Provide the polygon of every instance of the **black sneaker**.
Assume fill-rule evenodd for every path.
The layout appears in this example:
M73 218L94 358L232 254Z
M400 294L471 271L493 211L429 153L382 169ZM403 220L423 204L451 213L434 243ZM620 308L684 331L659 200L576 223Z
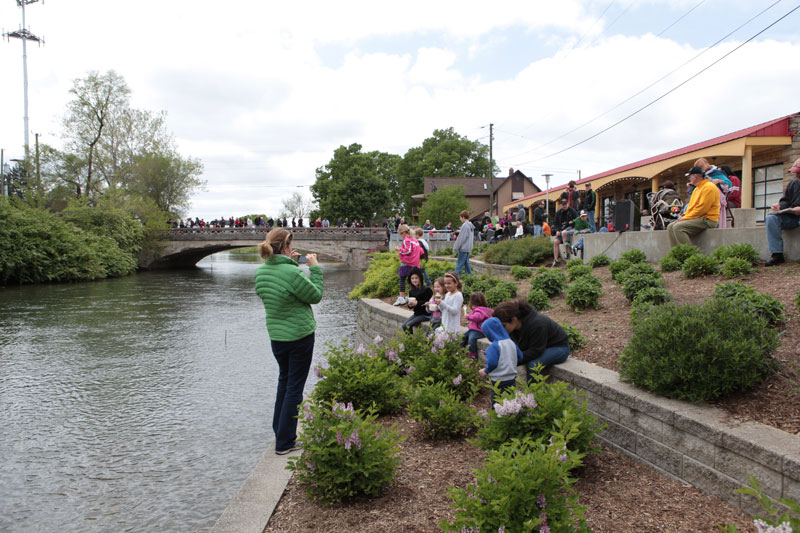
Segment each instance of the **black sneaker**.
M784 256L783 253L773 253L770 259L769 259L765 262L765 266L774 266L785 262Z
M302 448L301 446L296 444L290 448L285 450L277 450L275 451L276 455L285 455L295 451L301 450Z

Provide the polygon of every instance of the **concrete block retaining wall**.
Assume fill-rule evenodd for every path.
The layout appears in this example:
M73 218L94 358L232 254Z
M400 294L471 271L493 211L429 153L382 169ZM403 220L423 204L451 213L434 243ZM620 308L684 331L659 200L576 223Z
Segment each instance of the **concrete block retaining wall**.
M732 491L748 484L749 476L754 475L761 484L764 491L774 498L781 497L800 501L800 437L757 422L736 422L723 411L712 406L691 404L659 397L621 382L617 373L576 359L570 359L563 364L552 367L549 372L552 377L568 382L575 389L585 393L589 409L608 425L600 437L605 444L684 482L694 485L752 514L764 514L754 498L737 494ZM375 299L361 299L358 309L357 343L370 344L377 334L387 339L395 335L410 312Z

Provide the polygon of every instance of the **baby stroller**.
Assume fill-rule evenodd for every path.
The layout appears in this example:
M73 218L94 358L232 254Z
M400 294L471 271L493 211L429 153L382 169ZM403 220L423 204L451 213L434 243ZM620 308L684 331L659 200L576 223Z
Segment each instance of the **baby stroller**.
M647 198L650 205L650 212L651 218L650 225L653 230L665 230L670 223L676 221L684 204L679 195L674 189L669 189L665 188L656 192L647 193Z

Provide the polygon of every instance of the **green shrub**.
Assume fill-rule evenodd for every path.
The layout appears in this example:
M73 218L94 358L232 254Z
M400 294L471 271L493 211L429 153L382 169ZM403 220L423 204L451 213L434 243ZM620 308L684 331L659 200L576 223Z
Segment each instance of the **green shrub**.
M702 254L691 255L683 264L682 269L685 277L689 278L693 278L716 274L718 270L718 263L712 258Z
M628 271L625 276L622 288L623 293L630 303L640 291L649 288L663 288L663 281L659 278L643 273L632 273Z
M65 221L45 210L31 208L22 203L0 198L0 284L19 284L67 281L81 281L123 276L133 272L137 266L137 255L144 239L144 234L138 224L120 212L109 209L82 207L71 213L71 221ZM93 221L108 221L109 227L95 227Z
M450 521L442 520L438 526L444 531L465 532L512 532L545 531L587 533L591 531L583 518L585 510L579 503L574 488L575 480L569 476L571 470L581 465L582 456L566 448L562 438L556 434L548 446L540 439L533 441L529 439L508 442L498 450L490 452L483 466L475 472L475 482L464 488L449 488L448 498L452 500L454 519Z
M364 273L364 281L354 287L348 296L352 299L356 299L364 297L369 298L377 298L397 295L399 290L397 271L400 265L400 261L396 253L379 253L373 254L372 259L369 263L368 269Z
M753 313L765 319L770 327L774 327L780 324L783 320L784 305L778 300L768 294L756 292L753 287L737 282L728 282L717 284L714 293L714 298L727 300L732 302L738 307L750 313Z
M601 253L597 255L593 256L589 262L589 267L596 268L609 265L611 262L610 258L606 255Z
M545 292L551 298L560 294L564 289L566 285L566 276L561 270L544 267L537 269L536 274L531 281L531 289L539 289Z
M455 270L455 264L451 261L429 260L421 262L421 266L425 268L426 272L431 280L434 280L438 278L443 277L446 272ZM395 272L395 280L396 278L396 270Z
M659 263L662 272L671 272L680 270L682 265L680 261L676 258L672 256L668 255L661 259Z
M528 279L532 276L533 272L530 268L525 267L517 265L513 265L511 269L511 273L512 277L516 280L521 280Z
M566 267L569 271L569 268L578 265L583 265L583 260L577 257L575 258L571 259L566 263Z
M633 263L644 263L646 260L646 254L642 251L638 249L635 248L624 251L620 256L620 260L624 260Z
M742 258L730 256L724 262L720 270L723 277L728 278L740 277L752 273L752 267L750 262Z
M799 311L800 309L800 293L799 291L795 299L795 303L798 308Z
M583 453L597 450L594 441L595 435L602 427L596 418L589 412L582 394L571 390L567 383L561 381L547 382L545 376L535 371L529 383L521 385L519 389L509 388L496 397L493 407L487 414L486 424L478 430L477 442L482 449L498 449L504 443L516 438L547 438L554 432L571 435L569 445L571 450Z
M375 422L377 415L373 413L364 414L354 410L352 405L311 402L305 401L303 408L303 423L299 441L303 447L302 454L289 459L287 468L295 472L298 482L307 485L307 494L313 498L329 504L365 496L376 496L393 481L399 462L399 444L404 439L393 427L388 429Z
M724 263L729 258L734 257L746 261L752 266L757 265L760 260L760 254L758 250L749 243L737 243L739 244L722 245L713 252L712 257L720 263Z
M620 259L609 264L609 271L613 280L618 282L618 276L626 270L631 267L633 263L629 261Z
M528 293L527 302L534 307L537 311L542 311L550 308L551 307L548 295L541 289L537 289L531 288Z
M326 354L328 361L328 368L315 367L314 371L320 379L313 392L314 399L319 402L351 402L359 409L373 409L380 414L400 412L407 402L407 394L404 381L397 373L395 364L384 357L375 356L374 352L368 351L362 346L355 350L345 343L335 346L330 346Z
M652 286L643 288L637 292L633 299L633 305L642 304L646 304L659 305L670 302L672 298L671 294L665 289L659 286Z
M409 368L414 366L418 357L426 354L430 352L431 344L430 331L426 328L419 327L415 329L413 333L399 331L395 336L388 340L382 340L375 346L370 347L379 357L386 358L389 362L394 364L399 374L404 376L409 372ZM367 350L363 345L359 345L355 352L365 353Z
M599 299L602 294L602 287L598 280L591 274L579 277L575 282L568 286L566 293L566 302L568 306L577 312L590 308L599 309Z
M590 266L580 263L572 266L568 266L567 271L569 280L572 281L582 276L591 275L592 269Z
M634 263L618 273L615 281L620 285L624 285L627 277L633 275L644 275L659 280L663 279L661 273L652 265L648 263Z
M434 382L442 383L462 400L468 401L473 399L479 389L479 363L467 356L467 349L460 346L461 335L442 332L429 334L431 344L427 352L416 357L414 367L409 370L409 379L414 384L425 383L429 378Z
M471 275L464 275L461 279L463 287L462 288L462 293L465 303L468 302L472 292L480 291L486 295L497 283L501 281L500 278L486 274L473 274Z
M732 302L721 298L713 298L701 305L678 306L671 303L643 308L632 325L634 335L619 357L620 375L623 380L663 396L696 402L714 400L731 392L743 390L760 383L772 370L774 363L770 356L779 343L777 333L768 327L764 319Z
M562 323L561 325L563 329L564 329L568 336L568 340L571 350L578 350L584 347L585 343L585 338L579 330L573 326L567 323Z
M526 237L525 238L504 240L497 243L489 247L484 254L485 261L492 264L532 266L542 262L552 257L553 250L553 246L548 237L538 237L534 238Z
M666 257L670 257L678 261L679 265L682 267L683 263L690 257L702 253L698 247L691 244L678 244L670 249Z
M440 256L445 256L452 257L454 254L452 247L446 247L434 252L433 255Z
M428 438L440 440L465 435L469 430L477 425L477 416L473 408L467 405L443 383L437 383L428 377L425 382L416 387L408 412L411 417L421 424L424 435Z
M485 294L489 307L495 307L502 302L510 300L516 296L517 292L517 287L516 283L509 281L499 281L496 285L488 290Z

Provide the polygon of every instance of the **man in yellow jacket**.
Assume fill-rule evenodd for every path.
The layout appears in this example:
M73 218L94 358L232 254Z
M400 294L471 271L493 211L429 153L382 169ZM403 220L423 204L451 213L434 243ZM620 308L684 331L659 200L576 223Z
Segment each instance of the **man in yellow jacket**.
M686 211L674 222L668 226L668 234L671 247L680 244L691 244L690 236L696 235L709 228L714 228L718 226L720 205L719 200L719 191L716 185L706 178L703 169L698 166L694 166L687 175L691 184L695 187Z

